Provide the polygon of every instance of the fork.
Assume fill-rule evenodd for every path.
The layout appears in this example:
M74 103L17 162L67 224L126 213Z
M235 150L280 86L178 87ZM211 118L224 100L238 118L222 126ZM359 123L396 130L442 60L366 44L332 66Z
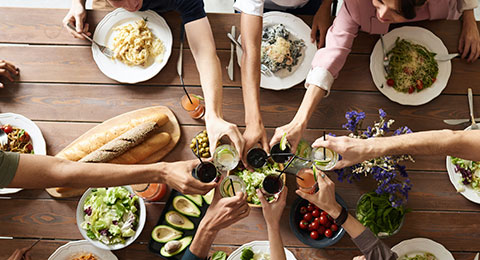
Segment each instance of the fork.
M389 59L387 55L386 49L384 43L383 34L381 34L380 37L383 53L383 64L384 70L387 75L389 74Z
M8 142L8 136L4 131L4 130L0 128L0 146L3 146L7 144Z
M261 73L267 76L272 76L273 74L273 73L268 67L263 64L261 64L260 70L261 68ZM236 45L237 45L238 48L243 51L242 45L235 39L231 33L227 33L228 38Z
M468 88L468 98L470 114L472 122L471 129L471 130L475 130L479 129L475 121L473 109L473 93L471 88Z
M98 43L84 33L82 32L83 33L79 33L83 36L88 40L97 46L100 50L106 57L111 58L114 56L114 52L109 48L105 46ZM66 25L71 29L75 31L76 31L76 28L72 25L69 23Z

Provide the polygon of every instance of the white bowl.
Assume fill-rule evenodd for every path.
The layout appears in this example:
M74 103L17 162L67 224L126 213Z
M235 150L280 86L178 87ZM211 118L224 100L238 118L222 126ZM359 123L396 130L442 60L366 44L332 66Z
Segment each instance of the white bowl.
M87 236L86 230L81 228L81 224L84 220L85 214L83 208L85 201L88 196L92 191L92 188L89 188L83 195L80 200L77 206L76 217L77 222L77 226L81 234L84 238L95 246L102 249L109 250L118 250L127 247L137 239L141 233L144 227L146 220L146 208L143 199L139 197L140 212L138 224L135 234L133 237L128 238L124 244L120 244L107 245L97 240L93 240ZM125 188L132 194L135 194L130 186L122 186Z

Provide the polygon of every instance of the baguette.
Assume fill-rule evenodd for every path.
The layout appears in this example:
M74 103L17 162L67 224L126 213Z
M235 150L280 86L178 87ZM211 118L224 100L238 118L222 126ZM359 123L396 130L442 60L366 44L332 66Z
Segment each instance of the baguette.
M107 162L119 156L124 153L128 150L139 144L145 140L156 128L156 122L146 122L128 131L116 138L79 160L79 162Z
M152 154L166 146L170 142L171 138L170 134L165 132L161 132L153 136L116 158L108 162L110 163L125 164L133 164L142 161L147 158Z
M163 113L156 113L154 114L150 114L146 116L130 120L130 121L120 125L111 128L103 132L95 134L81 141L76 143L68 149L65 150L56 155L58 157L73 161L77 161L81 159L102 146L107 143L131 129L143 123L148 122L156 122L157 126L162 126L170 120L167 115Z

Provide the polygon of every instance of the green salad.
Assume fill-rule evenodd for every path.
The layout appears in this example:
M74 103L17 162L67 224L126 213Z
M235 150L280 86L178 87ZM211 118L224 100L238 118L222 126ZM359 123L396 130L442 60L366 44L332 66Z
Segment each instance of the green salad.
M401 258L398 259L401 260L437 260L437 258L431 253L426 252L423 254L418 254L412 257L409 257L406 255Z
M430 51L421 45L412 43L404 39L397 38L394 47L386 54L389 58L389 69L387 77L387 85L393 87L396 91L407 93L419 92L426 88L430 87L436 80L439 70L437 61L434 58L436 54Z
M451 161L452 163L455 167L455 172L461 174L462 178L462 184L466 185L470 184L473 189L477 191L480 191L480 162L473 161L461 159L462 158L451 157Z
M265 177L270 174L278 174L277 169L279 169L278 163L267 162L263 167L255 169L255 172L251 172L247 169L241 170L237 170L233 173L241 178L245 182L246 186L247 198L247 202L258 205L262 204L256 194L256 189L261 188L262 183ZM273 200L273 197L267 197L267 200Z
M270 260L270 254L266 253L254 253L251 247L247 247L242 250L241 260Z
M406 210L402 207L394 208L388 198L389 194L379 195L374 191L372 191L363 195L357 206L356 215L357 219L365 226L369 228L373 233L379 236L388 236L393 234L400 226L403 220Z
M125 243L126 239L135 235L135 231L138 224L139 216L139 210L138 197L133 195L125 187L114 187L112 188L103 188L93 189L86 199L83 208L85 215L81 227L87 231L87 236L94 240L98 240L107 245L121 243Z

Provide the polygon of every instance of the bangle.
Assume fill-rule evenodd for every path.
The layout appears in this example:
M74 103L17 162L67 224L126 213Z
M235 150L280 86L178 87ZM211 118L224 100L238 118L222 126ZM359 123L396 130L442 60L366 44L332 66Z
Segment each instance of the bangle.
M347 219L348 215L348 213L345 207L342 206L342 209L340 214L334 221L336 225L341 226L344 224Z

